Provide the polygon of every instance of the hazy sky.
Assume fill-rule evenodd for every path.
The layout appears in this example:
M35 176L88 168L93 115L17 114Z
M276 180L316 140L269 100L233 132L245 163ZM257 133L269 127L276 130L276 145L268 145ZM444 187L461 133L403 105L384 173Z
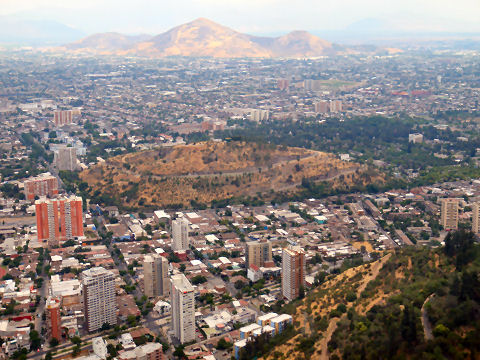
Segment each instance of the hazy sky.
M271 34L293 30L341 30L358 21L366 19L377 19L383 21L393 29L426 31L480 32L480 0L75 0L0 0L0 15L18 16L31 19L55 20L89 33L108 31L118 31L126 33L159 33L172 27L199 17L205 17L240 31L261 34Z

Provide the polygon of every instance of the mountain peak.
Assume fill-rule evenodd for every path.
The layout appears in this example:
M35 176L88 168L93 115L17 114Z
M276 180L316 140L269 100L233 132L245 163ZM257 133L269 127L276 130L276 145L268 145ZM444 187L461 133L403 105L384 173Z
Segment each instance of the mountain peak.
M189 24L213 25L220 25L207 18L201 17L200 17L196 19L188 23Z
M276 38L260 37L243 34L204 17L200 17L190 22L175 27L159 35L145 39L140 39L114 33L101 34L83 39L65 47L78 51L95 52L122 55L126 54L152 57L179 56L222 57L226 58L245 57L312 57L333 54L332 44L305 31L293 31L285 35Z

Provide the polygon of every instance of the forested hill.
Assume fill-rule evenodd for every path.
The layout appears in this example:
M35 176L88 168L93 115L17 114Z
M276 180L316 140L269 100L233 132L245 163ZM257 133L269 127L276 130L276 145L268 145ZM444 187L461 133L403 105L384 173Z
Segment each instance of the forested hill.
M460 231L447 235L446 246L437 249L412 247L400 249L395 252L387 254L377 261L346 270L338 275L329 275L316 280L323 283L302 299L275 310L294 314L294 327L282 338L273 338L274 348L260 338L250 345L249 351L262 355L264 359L398 359L480 359L480 246L471 232Z
M239 128L216 132L215 137L240 139L248 141L269 142L279 145L295 146L333 153L347 153L358 162L378 160L391 174L390 178L397 180L391 187L405 187L407 181L416 186L457 179L470 179L480 176L480 169L471 161L476 155L476 149L480 147L480 135L477 130L462 123L457 123L447 127L438 127L436 123L407 117L389 118L378 116L353 118L346 120L331 118L321 121L307 118L296 121L269 121L260 123L244 122L235 124ZM408 139L410 133L422 133L424 139L423 143L411 144ZM408 168L419 172L418 176L412 179L409 175ZM398 174L404 175L405 182L403 186L398 182Z

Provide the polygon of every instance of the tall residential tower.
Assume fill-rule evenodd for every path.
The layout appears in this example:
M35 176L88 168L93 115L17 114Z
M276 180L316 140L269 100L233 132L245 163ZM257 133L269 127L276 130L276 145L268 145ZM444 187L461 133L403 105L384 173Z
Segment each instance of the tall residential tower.
M305 286L305 268L306 264L304 251L298 246L293 246L289 245L288 247L283 249L282 254L282 293L283 297L291 301L297 298L300 294L300 289Z
M145 295L149 297L166 296L169 294L168 261L165 257L155 254L151 255L146 255L144 258L143 265L144 279Z
M61 242L78 237L84 236L83 225L83 216L82 197L70 196L72 197L63 197L52 199L40 199L35 201L35 205L37 229L37 237L39 242L44 241L48 241L49 246L60 245Z
M266 239L261 241L252 241L246 243L246 268L249 269L250 265L255 265L259 267L264 266L265 262L272 262L272 243Z
M115 284L115 276L112 272L101 267L95 267L82 272L82 278L84 301L84 306L87 329L90 333L99 330L105 322L112 326L117 324Z
M183 344L195 340L195 309L194 288L185 276L184 274L178 274L172 276L170 280L171 282L171 306L172 326L175 337Z
M459 205L462 200L458 198L444 198L440 199L441 205L441 224L445 230L458 230L459 209Z
M177 251L188 250L189 246L189 223L187 219L183 217L176 219L172 221L172 250Z

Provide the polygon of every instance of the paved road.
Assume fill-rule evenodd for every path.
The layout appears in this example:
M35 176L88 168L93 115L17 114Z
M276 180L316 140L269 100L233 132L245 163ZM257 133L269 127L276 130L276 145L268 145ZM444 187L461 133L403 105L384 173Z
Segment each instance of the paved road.
M47 352L48 352L54 349L51 349L47 346L45 346L44 350L43 350L39 352L30 354L30 355L26 357L29 359L43 359ZM66 342L62 344L57 346L54 350L58 353L58 351L66 348L75 346L70 342ZM82 337L81 336L82 343L84 343L94 338L95 337L101 336L101 334L97 333L89 335Z
M41 289L39 290L39 294L41 297L39 304L39 305L35 314L35 330L39 332L40 335L43 323L42 317L45 309L45 305L46 299L48 295L48 282L49 284L48 275L47 277L43 270L41 275L40 275L44 280Z

